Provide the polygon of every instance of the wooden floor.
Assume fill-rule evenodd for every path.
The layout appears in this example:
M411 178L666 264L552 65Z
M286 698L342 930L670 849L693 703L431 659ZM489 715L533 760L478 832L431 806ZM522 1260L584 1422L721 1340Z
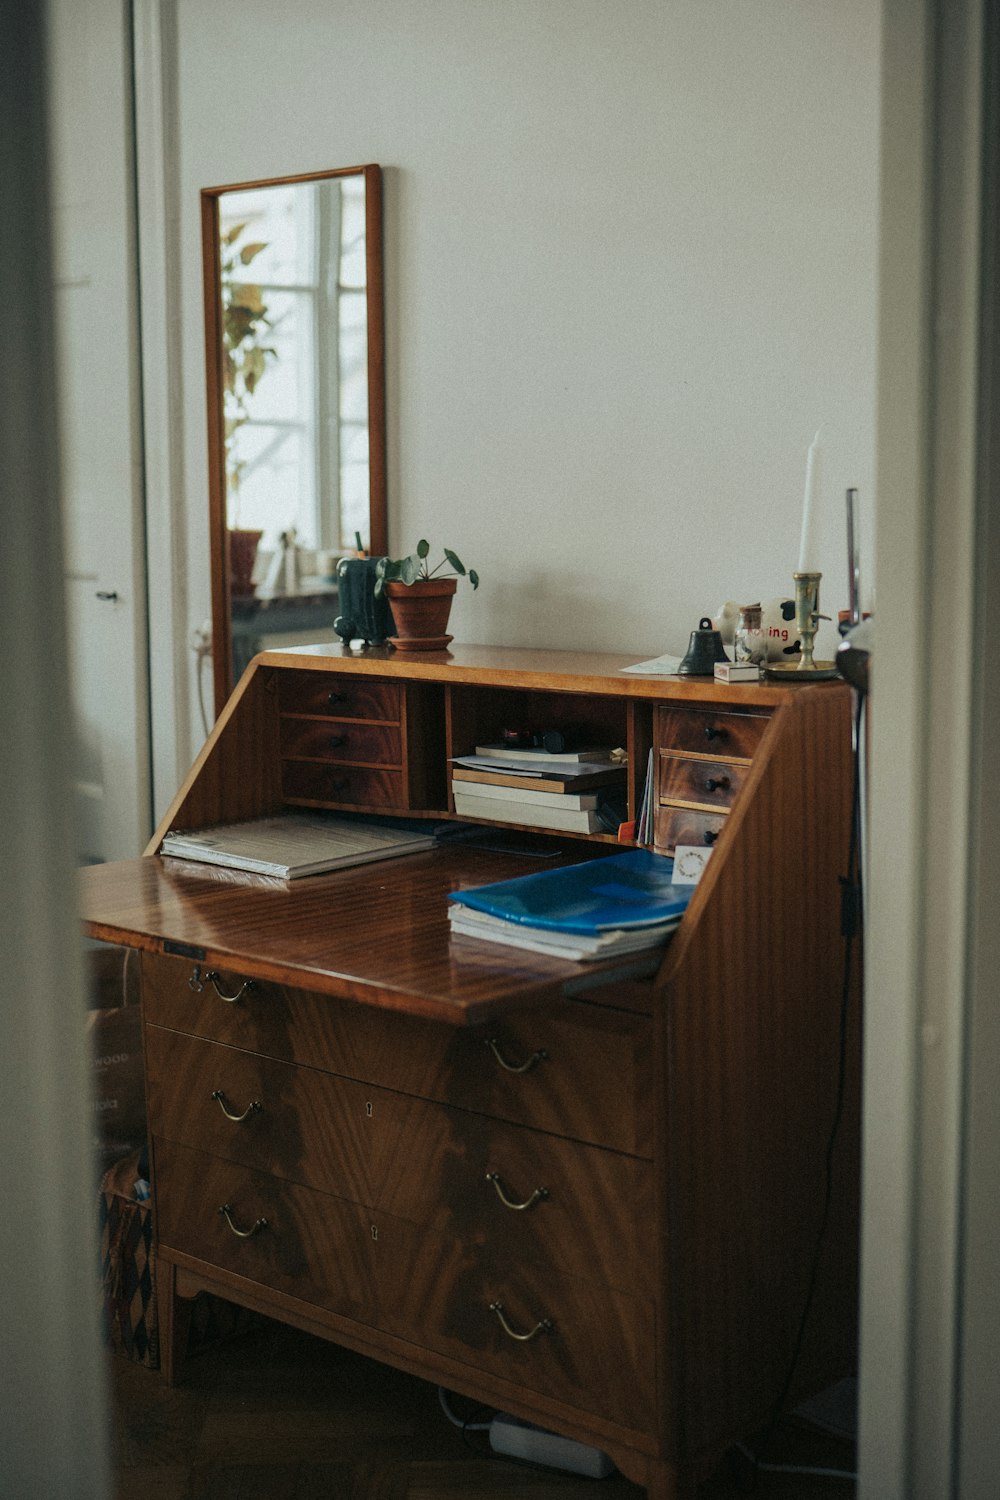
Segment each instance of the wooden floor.
M278 1324L263 1323L189 1357L182 1384L170 1390L155 1373L110 1352L111 1436L117 1500L492 1500L645 1500L645 1492L617 1475L603 1480L581 1479L490 1455L485 1432L464 1432L446 1419L433 1386ZM775 1432L770 1460L849 1469L854 1465L851 1445L791 1419ZM854 1488L848 1480L760 1473L752 1493L756 1500L849 1500ZM699 1500L734 1500L751 1492L745 1478L726 1465L699 1489ZM464 1419L473 1414L470 1405L455 1397L454 1408Z

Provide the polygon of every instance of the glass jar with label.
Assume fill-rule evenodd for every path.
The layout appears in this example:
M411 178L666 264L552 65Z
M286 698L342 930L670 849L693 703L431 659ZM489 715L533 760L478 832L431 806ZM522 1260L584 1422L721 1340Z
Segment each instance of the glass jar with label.
M763 664L766 658L766 643L762 627L762 607L760 603L739 606L734 635L734 662L739 663L751 663L759 666Z

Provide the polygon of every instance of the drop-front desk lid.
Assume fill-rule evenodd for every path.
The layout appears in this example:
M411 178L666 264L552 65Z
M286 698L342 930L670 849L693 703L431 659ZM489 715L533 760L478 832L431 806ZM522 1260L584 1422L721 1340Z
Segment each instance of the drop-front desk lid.
M480 1022L502 1011L542 1003L622 974L631 978L654 975L663 960L663 948L627 959L578 963L450 934L447 893L589 857L582 844L538 837L536 847L560 850L552 860L459 844L287 882L154 855L80 871L80 914L90 937L156 953L180 955L208 967L456 1024Z

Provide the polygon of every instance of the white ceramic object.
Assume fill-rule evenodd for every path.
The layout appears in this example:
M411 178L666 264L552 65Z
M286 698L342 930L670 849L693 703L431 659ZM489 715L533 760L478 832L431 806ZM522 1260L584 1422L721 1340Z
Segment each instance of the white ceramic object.
M766 643L766 662L776 662L794 660L800 655L800 642L795 625L795 600L780 597L765 601L762 605L761 627ZM739 603L727 600L720 608L712 622L714 628L718 630L724 644L732 648L736 623L739 612Z

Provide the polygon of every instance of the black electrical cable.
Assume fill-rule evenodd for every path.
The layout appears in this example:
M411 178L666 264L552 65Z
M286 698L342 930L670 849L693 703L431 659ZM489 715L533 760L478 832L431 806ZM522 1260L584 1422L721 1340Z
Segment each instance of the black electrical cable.
M834 1152L843 1117L846 1091L848 1025L855 936L862 937L861 794L861 767L864 696L856 692L853 732L853 763L852 798L847 873L841 880L842 933L845 941L839 1024L839 1049L837 1087L834 1114L826 1149L824 1202L808 1280L806 1296L787 1373L779 1394L773 1405L768 1424L752 1458L754 1488L768 1445L771 1441L793 1383L815 1295L820 1262L832 1205Z

